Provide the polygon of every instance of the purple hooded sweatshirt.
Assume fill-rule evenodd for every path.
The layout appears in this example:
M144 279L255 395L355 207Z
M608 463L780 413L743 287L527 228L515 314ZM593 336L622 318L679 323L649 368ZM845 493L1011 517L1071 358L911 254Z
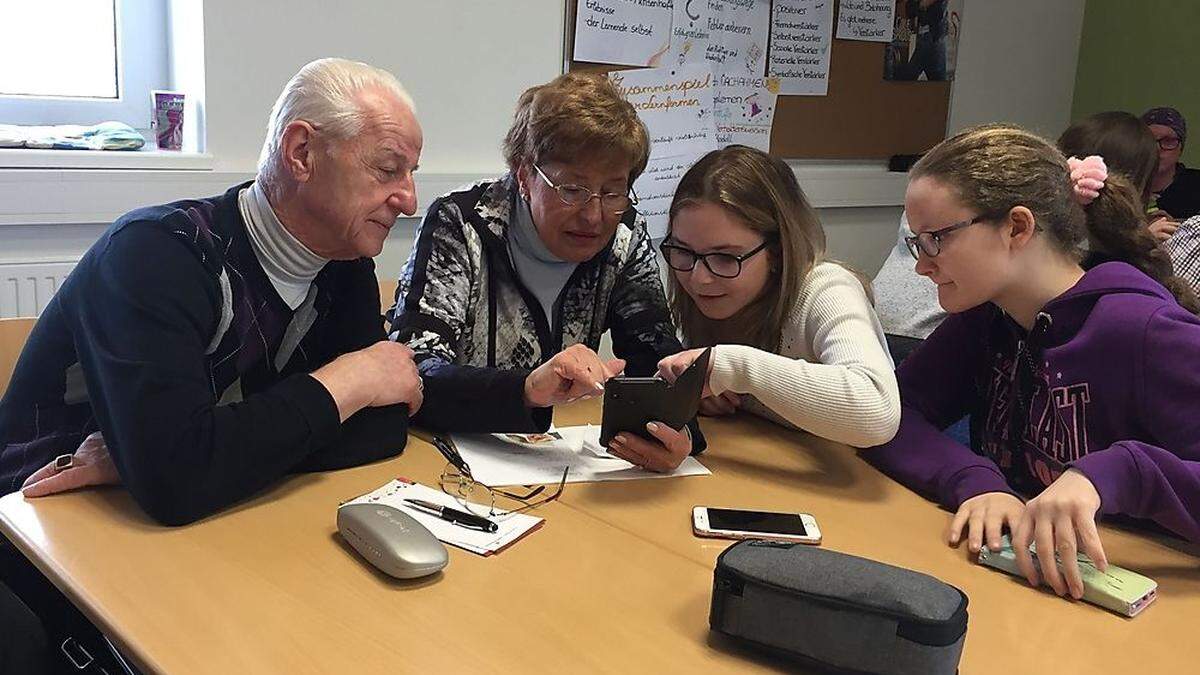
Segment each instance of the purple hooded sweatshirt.
M1192 541L1200 541L1200 319L1180 307L1165 288L1125 262L1108 262L1090 269L1074 287L1046 304L1028 333L991 302L948 317L898 369L903 416L898 434L890 443L863 451L863 457L900 482L956 510L964 500L988 492L1037 494L1069 467L1081 471L1095 486L1101 498L1100 512L1149 519ZM972 414L972 451L940 432L967 413Z

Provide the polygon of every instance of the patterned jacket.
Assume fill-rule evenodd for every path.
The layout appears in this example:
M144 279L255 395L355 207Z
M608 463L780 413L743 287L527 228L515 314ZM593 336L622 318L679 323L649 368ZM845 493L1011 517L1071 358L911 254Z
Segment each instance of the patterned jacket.
M426 400L415 421L435 429L463 431L542 431L549 426L551 409L529 409L523 405L523 383L529 372L564 348L579 343L597 350L603 332L611 330L614 355L627 361L626 374L643 377L655 373L659 359L682 350L665 299L657 259L643 219L632 209L623 217L610 244L589 260L579 264L554 304L554 316L546 317L539 302L516 274L508 249L510 213L516 202L515 180L508 176L453 192L432 203L417 233L416 241L399 282L395 305L388 313L391 336L414 349L425 383ZM697 449L704 444L693 421L691 428Z

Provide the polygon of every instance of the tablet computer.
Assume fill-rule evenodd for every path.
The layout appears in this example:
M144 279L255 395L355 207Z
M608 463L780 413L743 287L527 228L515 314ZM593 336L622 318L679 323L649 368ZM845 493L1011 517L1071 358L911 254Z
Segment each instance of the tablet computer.
M681 429L697 414L711 355L711 348L706 350L672 384L660 377L616 377L606 381L603 403L603 413L600 440L602 446L607 447L614 436L621 432L633 433L647 439L654 439L645 426L652 421L664 423L677 430Z

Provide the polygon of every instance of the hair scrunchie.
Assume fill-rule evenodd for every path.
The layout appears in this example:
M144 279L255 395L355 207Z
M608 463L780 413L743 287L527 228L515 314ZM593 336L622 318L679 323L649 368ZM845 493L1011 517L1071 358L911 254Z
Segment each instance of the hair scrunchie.
M1099 196L1099 190L1102 189L1108 176L1107 168L1103 158L1097 155L1092 155L1082 159L1072 157L1067 159L1071 180L1076 201L1082 206L1086 207Z

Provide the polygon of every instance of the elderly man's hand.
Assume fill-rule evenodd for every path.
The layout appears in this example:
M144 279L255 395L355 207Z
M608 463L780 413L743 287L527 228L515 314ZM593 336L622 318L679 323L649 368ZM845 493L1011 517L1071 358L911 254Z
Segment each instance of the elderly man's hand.
M604 363L597 354L585 345L575 344L560 352L527 376L524 387L524 403L530 407L548 407L582 398L601 394L608 379L619 374L625 368L625 360L617 359Z
M330 393L337 405L340 417L343 421L362 408L384 406L403 403L408 405L410 415L415 415L423 403L423 383L413 359L413 351L405 345L389 341L381 341L359 351L344 354L312 374Z
M120 477L112 460L103 437L99 431L87 436L72 456L70 466L65 468L59 468L57 460L53 460L30 476L23 484L21 490L25 497L34 498L89 486L120 483Z

